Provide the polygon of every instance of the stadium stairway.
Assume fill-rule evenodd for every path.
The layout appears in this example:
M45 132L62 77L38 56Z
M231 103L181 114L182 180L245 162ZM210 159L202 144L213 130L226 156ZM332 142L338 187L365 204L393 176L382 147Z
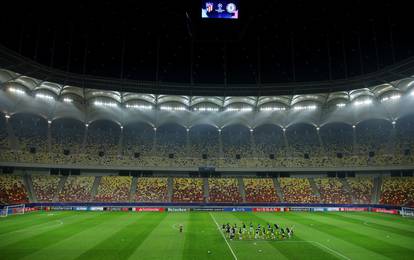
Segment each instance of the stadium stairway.
M382 178L379 176L375 177L374 178L374 182L372 196L371 203L375 204L379 204L379 202L381 194Z
M48 125L47 134L47 144L48 152L51 152L52 150L52 144L51 129L50 124Z
M173 192L173 181L172 177L168 177L167 181L168 189L168 202L172 202Z
M58 202L59 200L59 195L63 188L66 181L68 177L69 176L61 176L60 182L59 182L58 186L57 191L52 200L52 202Z
M308 180L312 189L313 194L317 196L315 197L317 197L319 202L321 201L320 197L320 193L315 183L313 178L308 178Z
M207 202L209 202L209 189L208 178L203 178L203 192L204 200Z
M101 181L102 176L96 176L94 180L93 186L92 187L90 201L94 201L97 194L99 185Z
M37 199L35 193L33 189L33 185L31 177L32 176L26 173L24 176L22 176L24 186L25 186L27 192L29 197L29 201L32 202L37 202Z
M347 179L343 178L339 178L339 179L343 186L343 190L350 195L352 203L356 203L356 201L353 195L352 190L348 182L347 183Z
M280 184L277 178L273 178L274 187L277 194L280 200L280 202L284 202L284 197L281 189Z
M10 148L14 150L18 150L18 144L16 136L15 136L13 128L10 122L8 120L6 125Z
M136 177L133 177L131 184L129 199L130 202L135 201L135 198L137 189L137 185L138 177L134 176Z
M245 203L246 201L246 197L245 193L244 184L242 177L237 177L238 184L239 188L239 192L242 198L242 202Z

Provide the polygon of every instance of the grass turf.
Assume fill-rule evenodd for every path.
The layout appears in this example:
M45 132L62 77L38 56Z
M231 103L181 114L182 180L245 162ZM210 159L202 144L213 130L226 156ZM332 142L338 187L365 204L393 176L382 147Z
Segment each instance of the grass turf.
M347 212L313 213L298 212L272 213L178 212L171 213L133 212L39 212L0 219L0 259L170 259L252 259L256 257L262 259L414 259L414 219L375 213L357 213ZM227 222L241 224L241 222L258 224L277 223L283 227L295 225L295 233L293 238L281 241L245 240L226 241L217 226ZM180 234L178 230L179 223L184 225L184 232Z

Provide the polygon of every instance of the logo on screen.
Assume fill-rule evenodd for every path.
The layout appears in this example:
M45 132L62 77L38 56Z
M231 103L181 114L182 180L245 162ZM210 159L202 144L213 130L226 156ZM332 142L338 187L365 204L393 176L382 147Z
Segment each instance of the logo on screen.
M213 8L214 4L209 2L207 3L206 4L206 9L208 13L213 11L214 7Z
M218 4L218 9L216 9L216 12L221 13L225 11L223 8L222 10L223 4L221 3Z

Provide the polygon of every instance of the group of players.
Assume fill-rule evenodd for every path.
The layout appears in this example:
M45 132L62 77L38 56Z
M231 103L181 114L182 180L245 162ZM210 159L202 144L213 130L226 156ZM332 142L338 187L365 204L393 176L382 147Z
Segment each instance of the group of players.
M248 229L245 223L238 227L236 223L232 226L228 223L222 225L222 230L230 240L236 239L241 240L255 239L256 240L260 239L269 240L281 240L291 238L293 235L293 227L289 228L290 227L283 228L276 224L272 225L268 223L267 226L262 226L259 223L255 229L251 221Z

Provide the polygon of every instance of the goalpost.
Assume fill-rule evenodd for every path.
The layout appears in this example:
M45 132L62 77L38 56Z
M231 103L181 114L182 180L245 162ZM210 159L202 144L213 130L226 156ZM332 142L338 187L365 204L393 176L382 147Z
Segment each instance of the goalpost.
M400 213L401 215L405 217L405 216L414 217L414 208L404 207L402 207Z
M10 215L24 214L25 212L25 204L20 204L16 205L12 205L6 206L1 210L1 212L0 216L2 217L6 217Z

